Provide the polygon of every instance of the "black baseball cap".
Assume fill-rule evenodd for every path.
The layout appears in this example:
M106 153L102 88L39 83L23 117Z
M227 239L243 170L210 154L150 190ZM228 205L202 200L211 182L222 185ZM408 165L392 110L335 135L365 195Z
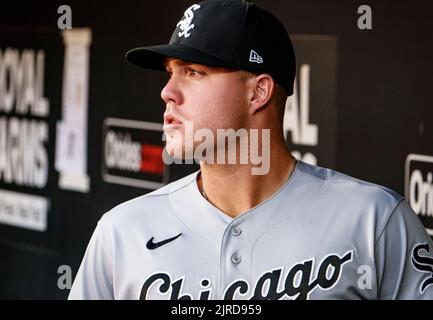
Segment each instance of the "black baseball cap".
M126 57L129 62L143 68L157 70L164 70L163 62L166 57L172 57L204 65L240 69L257 74L268 73L273 77L274 81L286 89L289 96L293 94L293 85L296 72L296 64L293 46L285 28L282 24L274 15L250 2L235 0L206 0L197 4L193 4L185 11L184 15L177 25L168 44L136 48L127 52Z

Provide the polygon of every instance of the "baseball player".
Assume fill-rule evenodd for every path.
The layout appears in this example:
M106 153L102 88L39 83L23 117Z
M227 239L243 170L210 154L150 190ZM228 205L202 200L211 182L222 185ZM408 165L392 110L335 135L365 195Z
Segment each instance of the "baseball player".
M140 67L166 71L170 78L160 94L166 105L164 120L167 154L174 155L177 147L186 152L196 151L200 144L196 141L189 143L185 124L192 122L194 132L203 129L216 134L219 129L255 129L270 133L268 142L265 134L255 141L265 150L271 150L268 169L260 174L253 174L254 161L224 163L200 162L200 170L157 190L117 206L101 218L91 239L69 295L70 299L393 299L433 299L433 244L419 220L402 196L385 187L362 181L330 169L308 164L291 156L284 138L282 126L286 97L292 95L296 66L292 44L283 25L270 13L250 3L233 0L206 0L187 9L175 29L169 44L133 49L127 53L127 60ZM228 151L226 144L215 144L215 151Z

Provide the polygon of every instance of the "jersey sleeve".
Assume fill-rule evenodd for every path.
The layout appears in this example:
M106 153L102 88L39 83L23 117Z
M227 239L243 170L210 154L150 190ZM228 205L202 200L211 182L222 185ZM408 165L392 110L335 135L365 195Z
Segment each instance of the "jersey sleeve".
M113 286L113 269L111 233L102 218L98 223L89 242L83 259L69 294L68 300L110 300L114 299Z
M376 243L375 249L375 255L378 286L378 299L433 299L433 244L430 237L427 233L421 222L409 205L406 200L401 200L392 212L382 231Z

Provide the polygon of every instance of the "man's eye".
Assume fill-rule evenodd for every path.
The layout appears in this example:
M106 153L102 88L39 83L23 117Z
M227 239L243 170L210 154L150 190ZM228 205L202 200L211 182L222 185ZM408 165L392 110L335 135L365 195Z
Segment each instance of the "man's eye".
M196 77L205 75L204 74L204 73L192 68L188 68L188 75L191 76Z
M166 70L166 74L168 78L171 78L172 74L172 71Z

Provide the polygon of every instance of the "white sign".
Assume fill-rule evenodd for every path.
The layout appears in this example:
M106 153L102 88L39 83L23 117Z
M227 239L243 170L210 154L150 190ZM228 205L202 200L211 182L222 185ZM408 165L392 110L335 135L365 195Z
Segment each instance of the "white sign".
M43 197L19 193L0 189L0 223L2 223L18 227L44 232L47 228L47 213L49 204L47 199Z
M88 88L89 56L90 58L89 48L91 41L91 30L84 28L63 31L63 37L65 45L65 54L63 84L62 111L63 119L57 124L55 163L56 169L60 172L59 181L59 188L84 192L88 192L89 188L89 178L87 174L87 132L88 110Z
M416 214L420 217L424 224L428 223L426 227L428 233L433 236L433 228L431 228L431 222L433 218L433 156L416 154L409 154L406 159L405 170L405 197ZM425 165L422 167L419 165Z

